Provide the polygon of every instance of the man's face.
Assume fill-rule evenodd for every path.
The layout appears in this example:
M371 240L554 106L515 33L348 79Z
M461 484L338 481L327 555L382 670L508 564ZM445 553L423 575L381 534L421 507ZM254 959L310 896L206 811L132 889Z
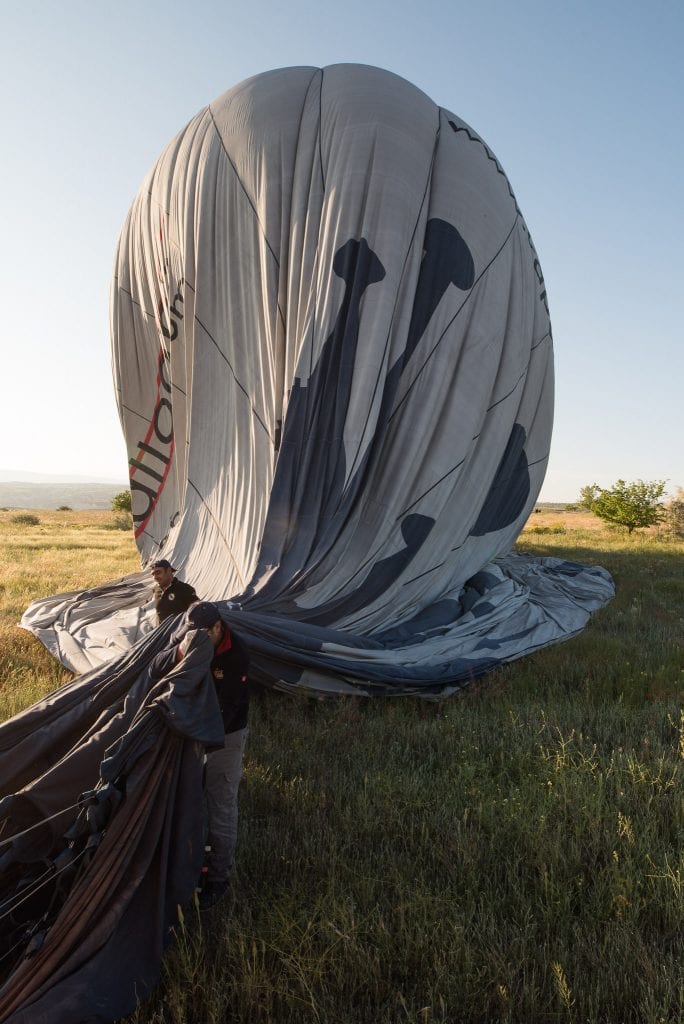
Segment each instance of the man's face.
M220 620L219 620L212 626L207 628L207 632L214 647L218 646L222 637L222 624Z
M160 567L152 568L152 575L156 583L163 589L169 586L173 579L173 570L170 568Z

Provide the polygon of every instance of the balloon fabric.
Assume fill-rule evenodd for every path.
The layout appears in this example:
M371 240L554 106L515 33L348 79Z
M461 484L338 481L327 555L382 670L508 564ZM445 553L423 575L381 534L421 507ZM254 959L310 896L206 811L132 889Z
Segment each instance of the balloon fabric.
M510 550L537 500L549 456L553 402L552 336L545 282L534 244L503 169L488 145L461 119L394 74L360 65L276 69L238 84L199 113L164 150L134 200L120 236L112 285L111 328L116 395L129 457L133 522L143 570L93 589L45 598L29 607L21 622L80 677L0 727L0 918L3 922L0 1022L44 1024L110 1020L128 1013L153 986L177 910L191 899L203 852L202 754L224 738L208 665L213 653L207 633L198 632L185 659L158 684L150 678L148 663L168 642L177 619L156 626L149 565L165 558L248 644L254 680L294 693L447 697L495 666L576 634L614 592L606 570Z
M112 285L111 324L116 395L128 451L135 534L143 565L166 557L205 599L227 601L262 679L280 688L299 691L447 695L491 667L577 633L614 591L606 571L508 554L539 494L549 456L553 400L553 353L546 285L534 244L505 173L491 149L466 123L399 76L364 65L275 69L241 83L204 108L168 145L144 182L122 228ZM139 573L101 589L41 600L22 619L63 662L79 672L127 648L153 627L149 581Z

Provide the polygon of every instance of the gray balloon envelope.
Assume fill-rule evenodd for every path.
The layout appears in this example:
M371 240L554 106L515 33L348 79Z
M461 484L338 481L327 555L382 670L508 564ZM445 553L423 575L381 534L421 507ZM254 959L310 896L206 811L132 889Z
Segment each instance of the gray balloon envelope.
M121 234L112 289L112 343L117 399L128 450L135 531L143 563L164 555L206 599L216 600L252 648L255 675L282 687L334 691L444 694L496 664L577 632L614 591L606 571L507 554L537 500L549 456L553 403L552 336L544 278L532 240L503 169L485 142L463 121L395 74L365 65L271 70L237 85L200 112L167 147L139 190ZM150 625L149 613L136 610L148 593L144 576L133 576L99 596L96 616L88 592L69 602L68 642L59 598L32 606L23 620L64 659L96 661L131 642Z

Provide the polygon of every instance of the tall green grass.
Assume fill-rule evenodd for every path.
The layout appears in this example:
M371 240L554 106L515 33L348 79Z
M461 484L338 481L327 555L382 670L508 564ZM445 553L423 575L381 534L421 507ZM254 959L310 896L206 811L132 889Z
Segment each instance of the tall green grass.
M673 1024L684 1020L682 798L684 657L684 545L657 534L627 536L566 517L564 534L522 534L520 548L606 566L615 575L617 595L580 636L497 670L457 699L440 703L384 699L319 702L260 692L253 700L241 803L238 863L231 893L213 912L200 916L192 905L181 913L158 992L129 1018L129 1024L247 1023L392 1024L396 1022L571 1022L577 1024ZM1 679L21 679L18 696L51 689L58 674L36 640L0 620ZM39 578L57 536L47 533L44 548L33 546L24 566ZM103 579L120 574L122 550L95 548ZM36 526L25 529L24 545L34 545ZM104 532L91 531L87 543L97 545ZM0 552L10 543L0 522Z

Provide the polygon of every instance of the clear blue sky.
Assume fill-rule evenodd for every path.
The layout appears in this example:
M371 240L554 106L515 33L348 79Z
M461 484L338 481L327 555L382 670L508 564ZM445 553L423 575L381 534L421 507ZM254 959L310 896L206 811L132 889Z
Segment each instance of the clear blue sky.
M62 0L0 0L0 100L2 144L0 278L2 369L0 399L0 468L127 480L125 448L115 407L109 355L109 283L118 231L142 179L166 143L202 106L247 76L279 66L362 62L401 74L472 125L489 143L506 170L540 255L549 292L556 350L556 411L550 463L541 498L571 501L584 483L611 484L616 478L669 478L668 490L684 483L684 201L682 197L684 66L684 6L679 0L564 2L352 0L339 4L310 0L232 2L153 0Z

